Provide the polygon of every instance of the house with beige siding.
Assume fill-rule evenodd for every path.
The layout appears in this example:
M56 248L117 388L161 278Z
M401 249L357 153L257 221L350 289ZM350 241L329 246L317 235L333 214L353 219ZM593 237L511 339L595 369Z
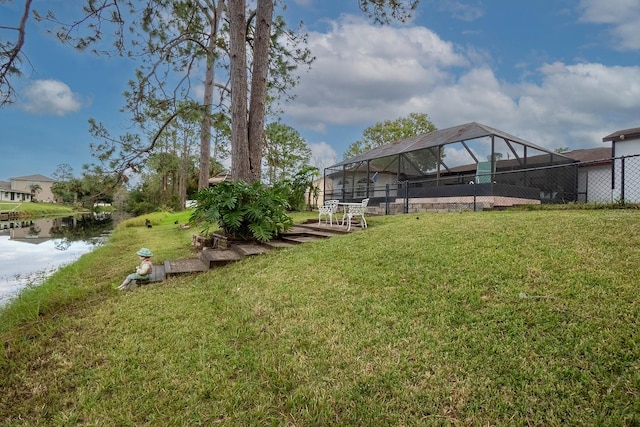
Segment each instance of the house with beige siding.
M52 186L55 181L52 179L43 175L37 174L18 177L13 177L8 181L0 181L0 201L13 201L20 202L31 201L54 202L55 198L52 190ZM33 195L32 188L37 185L39 188Z
M30 191L26 192L12 189L10 181L0 181L0 202L4 201L19 202L28 202L32 200L32 195Z

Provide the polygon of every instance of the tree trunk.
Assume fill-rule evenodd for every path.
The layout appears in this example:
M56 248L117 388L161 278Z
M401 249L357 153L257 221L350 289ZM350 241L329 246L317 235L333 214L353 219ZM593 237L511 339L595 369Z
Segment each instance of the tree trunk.
M248 141L247 120L247 97L248 89L247 85L246 32L246 25L245 14L246 4L245 0L230 0L228 4L228 9L230 25L230 56L232 133L231 140L232 144L231 163L231 176L234 181L243 180L251 183L250 163L249 159L250 149Z
M200 142L200 155L199 168L198 189L203 189L209 186L210 171L211 129L212 125L211 120L211 116L213 100L214 82L214 73L216 42L219 22L221 16L224 0L219 0L209 23L210 27L209 41L207 47L207 64L204 85L203 114L201 123Z
M264 142L265 105L267 93L267 84L270 48L271 42L271 32L274 4L274 0L258 0L256 14L256 25L253 55L253 65L251 85L251 96L249 110L249 123L248 134L250 182L260 181Z
M213 85L214 67L212 58L208 58L207 61L206 73L204 85L204 97L203 114L201 122L200 141L200 150L199 169L198 188L201 189L207 188L209 183L210 167L211 121L211 114L213 94Z
M185 132L180 159L179 178L179 193L180 203L181 209L185 209L186 205L187 176L188 172L189 160L189 145L188 134Z

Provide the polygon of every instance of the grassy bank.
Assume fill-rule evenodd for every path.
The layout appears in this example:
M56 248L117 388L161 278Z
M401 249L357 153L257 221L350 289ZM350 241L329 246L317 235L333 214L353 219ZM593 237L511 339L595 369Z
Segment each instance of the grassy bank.
M4 201L0 203L0 211L15 211L20 212L23 217L73 214L74 210L70 207L51 203L25 202L20 203L16 202L8 202Z
M4 333L26 324L28 328L34 322L39 325L41 318L58 315L60 311L74 310L77 305L89 304L111 296L112 286L134 270L138 262L135 252L143 245L154 248L154 262L160 263L164 260L190 256L190 247L191 231L179 230L174 221L187 222L189 214L185 212L181 214L155 213L142 217L132 218L121 223L106 245L81 257L77 262L62 268L48 280L45 284L26 289L17 300L8 306L0 309L0 333ZM157 228L147 229L144 223L148 217Z
M3 349L0 402L0 423L12 425L299 425L636 425L640 424L640 341L636 328L640 309L637 287L640 277L640 219L636 211L539 211L409 215L370 218L368 230L266 254L196 276L177 277L124 294L113 289L136 264L135 249L145 245L155 251L155 262L189 255L190 230L182 231L173 223L185 219L163 214L153 217L154 228L144 228L142 219L119 228L109 244L52 277L45 296L18 301L0 318Z

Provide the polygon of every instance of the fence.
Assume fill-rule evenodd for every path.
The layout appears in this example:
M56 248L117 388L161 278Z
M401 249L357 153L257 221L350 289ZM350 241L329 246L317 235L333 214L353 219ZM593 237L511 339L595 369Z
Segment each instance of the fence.
M366 197L370 199L369 204L381 214L390 214L429 211L448 211L496 209L525 204L603 203L640 203L640 155L635 155L584 162L579 162L544 167L485 173L480 172L443 175L436 177L391 182L379 185L371 183L360 185L350 189L343 188L324 192L325 200L336 199L347 201L358 201Z

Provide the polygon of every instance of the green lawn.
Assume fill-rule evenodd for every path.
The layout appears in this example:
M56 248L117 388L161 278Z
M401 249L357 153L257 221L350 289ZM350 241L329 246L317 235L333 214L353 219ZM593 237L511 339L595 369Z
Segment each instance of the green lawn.
M26 202L14 202L2 201L0 204L0 211L17 211L26 216L71 214L75 213L73 209L69 207L52 203Z
M182 231L173 222L184 222L189 215L154 214L154 228L147 229L142 218L121 225L108 244L58 273L47 284L28 293L0 314L0 370L0 425L296 425L404 425L640 425L640 349L638 284L640 280L640 214L633 210L602 210L420 214L370 218L367 230L265 254L198 275L179 277L122 294L114 289L138 262L134 252L142 245L155 251L154 262L190 255L190 230Z

